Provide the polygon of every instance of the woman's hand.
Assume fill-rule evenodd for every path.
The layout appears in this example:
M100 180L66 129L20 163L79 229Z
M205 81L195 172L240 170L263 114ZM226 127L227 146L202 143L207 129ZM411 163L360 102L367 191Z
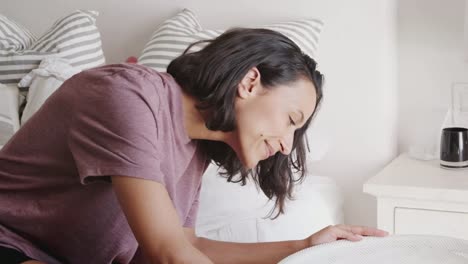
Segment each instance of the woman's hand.
M308 247L310 247L325 243L327 243L342 239L346 239L352 241L358 241L362 239L362 236L374 236L383 237L388 235L388 232L370 227L358 226L345 225L339 224L341 225L329 226L315 233L309 237L305 239Z

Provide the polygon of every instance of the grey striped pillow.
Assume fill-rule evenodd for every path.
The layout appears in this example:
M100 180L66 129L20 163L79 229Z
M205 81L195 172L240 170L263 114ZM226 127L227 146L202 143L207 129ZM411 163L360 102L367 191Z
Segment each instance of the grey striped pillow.
M81 10L76 10L70 14L59 19L39 38L35 40L34 36L22 27L6 18L4 16L0 17L0 32L3 28L3 35L0 35L0 45L2 45L0 51L0 83L18 83L22 77L28 73L33 69L37 68L43 58L52 56L56 56L68 59L73 66L80 70L84 70L105 64L105 60L102 49L101 37L95 22L99 13L97 11ZM10 26L14 24L18 25L17 28ZM5 34L7 28L11 33Z
M141 55L138 60L138 63L151 67L158 71L165 72L170 62L177 57L192 43L201 40L215 38L224 32L224 30L209 30L203 29L194 14L194 13L185 8L183 11L171 18L163 22L157 30L153 34L150 40L145 46ZM317 19L302 19L302 20L278 23L261 27L264 28L275 30L285 35L295 42L305 53L315 59L320 33L323 27L323 22ZM199 45L193 48L193 51L201 49L203 45Z
M9 51L13 52L23 50L32 45L33 42L36 41L36 37L29 31L25 27L6 17L0 14L0 51Z

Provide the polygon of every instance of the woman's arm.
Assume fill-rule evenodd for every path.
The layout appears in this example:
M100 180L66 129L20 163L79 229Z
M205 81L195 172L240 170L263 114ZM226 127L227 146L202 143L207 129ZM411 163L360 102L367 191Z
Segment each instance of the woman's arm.
M385 236L389 234L384 231L368 227L344 225L337 225L335 226L329 226L317 232L303 240L297 240L274 242L252 243L237 243L216 241L203 238L197 238L193 229L184 229L185 234L189 240L197 248L211 259L215 264L248 264L252 263L259 264L264 264L277 263L284 258L300 250L317 245L334 241L341 239L346 239L352 241L359 241L363 235L368 236Z
M168 194L165 188L162 184L152 181L130 177L122 176L111 176L114 189L120 204L130 226L139 244L148 258L154 263L212 263L208 258L192 245L191 241L185 236L182 226Z
M185 233L188 238L194 245L197 248L211 259L215 264L262 264L266 263L270 264L277 263L287 256L307 247L306 240L298 240L274 242L254 243L241 243L217 241L195 236L193 229L184 228Z

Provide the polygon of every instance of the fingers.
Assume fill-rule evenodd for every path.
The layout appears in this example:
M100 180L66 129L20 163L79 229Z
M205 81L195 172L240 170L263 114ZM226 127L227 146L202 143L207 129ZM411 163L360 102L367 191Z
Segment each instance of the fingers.
M351 241L359 241L363 239L363 236L385 236L389 234L382 230L377 229L369 227L361 226L356 226L340 224L334 226L330 225L315 233L308 238L308 245L313 246L338 240L345 239Z
M363 237L348 230L335 226L334 231L334 233L337 239L346 239L352 241L360 241Z
M374 236L383 237L388 235L389 233L383 230L378 229L370 227L363 226L345 225L337 225L337 227L344 229L355 234L361 235L364 236Z

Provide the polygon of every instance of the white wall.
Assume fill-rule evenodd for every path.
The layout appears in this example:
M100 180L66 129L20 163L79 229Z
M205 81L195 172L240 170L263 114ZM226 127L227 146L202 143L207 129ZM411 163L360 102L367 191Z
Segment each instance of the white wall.
M203 26L210 28L223 28L231 26L261 25L266 23L308 17L317 17L323 19L326 24L321 40L318 58L320 69L326 74L325 100L315 125L316 129L311 131L311 136L315 138L321 133L327 135L330 147L329 151L322 161L312 164L312 172L335 177L343 190L345 198L345 221L349 223L375 226L375 201L372 197L362 194L362 183L372 176L394 157L397 151L397 130L396 9L396 0L300 0L287 2L276 0L249 0L227 1L205 0L196 1L182 0L167 1L157 0L140 0L128 1L104 0L96 1L90 0L74 1L52 0L35 1L17 0L0 0L0 12L17 20L38 33L42 32L57 18L76 8L86 8L98 10L101 14L97 21L102 33L105 54L109 62L119 62L131 55L138 55L158 23L171 16L184 7L188 7L198 14Z
M465 0L451 0L447 1L435 0L400 0L398 9L399 47L399 117L399 151L407 151L412 145L419 149L436 150L439 143L438 135L448 106L450 102L450 90L453 82L468 82L468 63L464 61L464 43L463 39L465 8Z

